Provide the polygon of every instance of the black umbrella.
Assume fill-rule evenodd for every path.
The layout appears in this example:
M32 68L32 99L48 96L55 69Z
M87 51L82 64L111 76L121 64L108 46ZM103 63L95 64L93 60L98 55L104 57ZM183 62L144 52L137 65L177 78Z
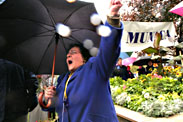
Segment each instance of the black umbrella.
M37 74L51 74L52 70L54 51L56 41L55 40L56 30L55 26L57 23L61 23L70 27L71 29L71 35L68 37L63 37L59 36L58 41L57 55L56 59L55 70L55 74L59 74L67 71L66 62L65 63L66 55L66 51L70 44L77 43L82 43L86 39L90 39L93 41L95 47L98 47L100 42L100 37L95 33L96 27L90 23L90 17L93 13L97 13L93 3L89 3L80 1L73 3L69 3L64 0L7 0L0 5L0 58L4 58L19 64L33 72Z
M169 62L167 61L171 59L164 57L162 57L162 60L160 57L155 59L152 59L152 56L143 56L139 58L135 61L134 61L133 65L141 66L144 65L148 65L148 62L151 61L153 62L151 63L165 63Z
M147 65L149 61L154 61L150 58L153 58L150 56L144 56L137 59L137 60L133 62L133 65L142 66L143 65Z

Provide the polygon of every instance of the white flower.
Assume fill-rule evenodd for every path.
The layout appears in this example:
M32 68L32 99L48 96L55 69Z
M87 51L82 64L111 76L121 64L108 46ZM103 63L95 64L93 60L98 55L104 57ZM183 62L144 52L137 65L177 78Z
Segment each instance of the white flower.
M144 96L144 98L148 99L150 97L149 93L145 93Z
M127 96L127 100L126 98L127 102L129 102L131 101L131 97L129 96Z
M145 94L147 92L143 91L142 90L142 94Z
M123 93L121 94L116 96L116 101L115 102L119 105L123 105L126 101L126 96L123 95Z
M127 93L125 92L121 93L122 96L127 97Z
M174 113L171 111L166 111L165 114L172 115Z
M165 97L163 95L159 95L158 97L159 101L165 101Z

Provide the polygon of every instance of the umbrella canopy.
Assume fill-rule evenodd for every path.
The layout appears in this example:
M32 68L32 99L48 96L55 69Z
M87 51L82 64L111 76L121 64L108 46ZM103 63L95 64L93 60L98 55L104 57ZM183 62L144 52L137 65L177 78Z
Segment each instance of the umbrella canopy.
M59 36L58 41L57 53L55 65L55 74L60 74L67 71L66 61L66 51L70 44L77 43L83 43L84 39L89 39L93 41L94 47L98 47L100 42L100 37L96 33L96 27L90 23L90 17L93 13L97 13L93 3L89 3L81 1L70 3L64 0L7 0L0 5L0 57L14 62L21 65L37 74L51 74L54 54L54 50L56 42L55 36L56 34L56 29L55 27L57 23L61 23L70 27L71 31L71 35L69 37L65 37Z
M137 59L137 60L133 62L133 65L142 66L143 65L147 65L149 61L154 61L150 58L152 58L152 56L144 56Z
M178 15L183 16L183 1L181 2L171 9L170 12Z
M161 61L158 57L156 58L152 58L152 56L144 56L142 57L141 57L137 59L133 62L133 65L140 66L144 65L148 65L148 62L151 61L153 62L151 63L168 63L168 61L169 61L171 57L165 56L161 58Z
M123 59L122 62L123 65L128 66L131 64L133 64L133 62L137 59L134 57L128 57L130 58Z

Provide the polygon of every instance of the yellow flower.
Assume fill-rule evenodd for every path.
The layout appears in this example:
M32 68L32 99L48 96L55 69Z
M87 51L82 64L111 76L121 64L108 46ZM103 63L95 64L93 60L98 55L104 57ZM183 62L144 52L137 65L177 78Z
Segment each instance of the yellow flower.
M168 72L171 73L172 71L172 69L168 69Z
M169 68L166 66L163 68L166 70Z
M129 82L132 82L132 79L128 79Z
M179 71L179 68L175 68L174 71Z
M182 68L180 66L176 68L180 70Z
M170 66L166 67L170 70L173 68Z
M165 97L163 95L159 95L158 98L160 101L165 101Z
M142 78L144 77L140 77L140 80L144 79Z
M175 92L174 91L172 96L174 100L175 99L179 98L179 97L178 93Z
M176 77L181 77L182 75L182 73L180 72L176 72Z
M143 79L142 81L141 79L141 83L142 83L147 79Z

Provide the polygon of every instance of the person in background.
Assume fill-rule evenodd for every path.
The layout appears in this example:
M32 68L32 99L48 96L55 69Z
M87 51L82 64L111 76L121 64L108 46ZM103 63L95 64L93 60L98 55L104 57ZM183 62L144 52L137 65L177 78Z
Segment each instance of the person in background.
M3 59L0 59L0 106L0 122L27 122L27 116L28 112L32 111L37 105L38 103L36 93L36 91L38 87L38 82L35 75L27 70L23 69L20 65L14 63Z
M116 65L114 69L111 77L118 76L122 78L123 80L127 80L129 78L133 78L133 76L130 76L133 74L128 71L126 66L124 65L122 65L122 58L118 58L117 64Z
M146 74L146 70L143 66L139 66L138 70L137 68L138 74L139 75Z
M128 78L134 78L134 75L131 71L130 66L127 66L128 76L129 74Z
M122 5L120 0L111 0L110 2L109 11L105 25L111 29L111 34L107 37L101 37L101 39L98 56L94 57L90 57L89 51L82 46L84 45L71 45L68 51L66 60L69 72L62 78L58 78L58 84L55 91L55 87L51 86L46 89L44 93L44 97L46 101L55 97L57 98L55 106L57 112L59 116L59 122L118 122L118 119L115 110L111 95L109 83L109 78L114 68L120 53L120 43L122 35L123 28L123 24L120 20L118 13Z
M150 62L149 60L146 68L145 67L146 74L147 74L151 73L154 69L153 62L151 59Z

